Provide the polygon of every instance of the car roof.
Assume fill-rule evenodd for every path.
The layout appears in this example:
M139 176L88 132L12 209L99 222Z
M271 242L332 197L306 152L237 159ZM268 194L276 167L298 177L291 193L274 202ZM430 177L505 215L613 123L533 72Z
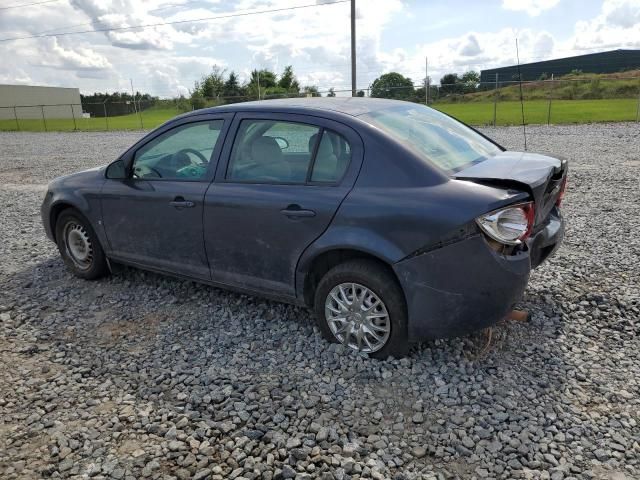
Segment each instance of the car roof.
M237 103L202 109L187 113L181 117L211 113L227 112L260 111L270 112L293 113L315 112L338 113L353 116L359 116L374 111L407 103L396 100L360 97L303 97L301 98L293 98L275 99Z

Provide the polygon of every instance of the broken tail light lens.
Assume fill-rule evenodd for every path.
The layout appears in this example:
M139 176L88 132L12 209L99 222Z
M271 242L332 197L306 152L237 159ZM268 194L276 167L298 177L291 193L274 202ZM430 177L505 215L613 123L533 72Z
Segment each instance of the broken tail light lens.
M562 182L561 188L556 201L556 207L560 207L561 204L565 194L567 186L567 176L565 176Z
M533 201L521 204L515 205L496 210L481 216L476 219L477 223L483 231L492 239L507 245L518 245L530 235L533 228L534 218L534 206Z

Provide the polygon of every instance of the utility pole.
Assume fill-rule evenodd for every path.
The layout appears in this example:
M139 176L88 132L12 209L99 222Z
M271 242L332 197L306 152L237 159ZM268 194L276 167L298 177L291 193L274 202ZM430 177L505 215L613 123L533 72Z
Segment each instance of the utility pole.
M429 87L428 66L428 57L425 56L425 101L427 106L429 103Z
M136 113L139 119L141 129L143 129L143 125L141 115L139 110L140 109L136 107L136 103L134 89L132 80L130 77L130 81L132 94L134 109L134 113Z
M259 101L261 96L260 87L260 71L258 68L257 73L257 81L258 95L258 99Z
M133 83L131 78L130 77L130 82L132 94L133 103L134 109L134 113L138 114L137 113L137 110L135 102L135 97Z
M497 115L498 90L499 86L498 81L499 75L497 72L495 75L494 102L493 117L493 126L496 127Z
M351 73L352 93L352 97L356 97L356 9L355 0L351 0Z

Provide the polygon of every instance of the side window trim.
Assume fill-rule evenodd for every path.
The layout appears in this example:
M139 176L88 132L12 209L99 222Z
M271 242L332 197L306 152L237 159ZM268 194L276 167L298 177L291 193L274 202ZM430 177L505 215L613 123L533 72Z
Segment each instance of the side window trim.
M304 185L308 185L311 183L311 179L315 165L318 152L321 141L325 132L325 128L321 127L317 135L316 141L313 150L307 172L305 181Z

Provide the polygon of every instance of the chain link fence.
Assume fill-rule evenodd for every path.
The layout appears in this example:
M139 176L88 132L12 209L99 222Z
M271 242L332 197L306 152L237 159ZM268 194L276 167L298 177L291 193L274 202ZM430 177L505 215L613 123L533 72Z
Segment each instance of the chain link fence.
M165 100L136 101L43 105L20 105L0 108L0 131L97 131L151 129L179 114L202 108L256 100L255 96L221 96L213 98L181 98ZM584 123L589 122L640 121L640 77L609 78L596 77L589 79L553 79L522 82L525 122L529 124ZM493 82L471 85L457 84L426 85L358 89L359 96L375 96L428 104L469 124L476 125L513 125L523 123L520 101L520 81L497 79ZM262 99L311 96L307 94L265 95ZM351 94L351 89L330 91L334 95L347 96Z

